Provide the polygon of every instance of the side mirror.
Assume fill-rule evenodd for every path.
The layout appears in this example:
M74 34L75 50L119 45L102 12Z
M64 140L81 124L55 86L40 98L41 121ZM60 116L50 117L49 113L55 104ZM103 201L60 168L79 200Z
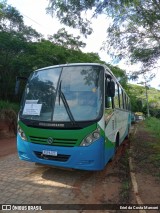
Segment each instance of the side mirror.
M19 91L20 84L20 80L24 80L27 81L29 79L25 77L21 77L17 76L16 79L15 91L15 95L18 95Z

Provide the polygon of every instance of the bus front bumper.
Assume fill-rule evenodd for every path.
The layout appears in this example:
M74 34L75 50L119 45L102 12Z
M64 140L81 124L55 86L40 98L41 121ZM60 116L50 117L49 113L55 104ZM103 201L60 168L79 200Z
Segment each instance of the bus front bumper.
M36 144L22 140L20 136L18 134L17 137L17 146L19 158L22 160L44 164L54 166L86 170L101 170L103 169L105 164L104 159L104 139L105 138L101 137L99 139L89 146L83 147L84 146L72 147L68 147L50 146L46 145ZM48 154L44 154L42 153L47 152Z

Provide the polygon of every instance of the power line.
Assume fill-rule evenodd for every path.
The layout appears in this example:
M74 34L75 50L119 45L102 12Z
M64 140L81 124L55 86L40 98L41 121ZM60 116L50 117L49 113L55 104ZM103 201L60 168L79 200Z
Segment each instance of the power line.
M32 21L40 26L45 27L33 19L21 12L21 14Z
M18 10L22 16L27 18L36 24L40 26L46 30L47 30L47 28L32 18L28 16L21 11L19 10L14 6L10 4L7 5L11 5L11 6L16 8Z

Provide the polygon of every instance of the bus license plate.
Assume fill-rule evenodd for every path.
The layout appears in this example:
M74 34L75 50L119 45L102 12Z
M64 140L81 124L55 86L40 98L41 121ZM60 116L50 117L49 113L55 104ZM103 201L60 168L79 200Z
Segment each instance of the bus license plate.
M44 151L42 152L44 155L57 156L57 151L56 151L42 150Z

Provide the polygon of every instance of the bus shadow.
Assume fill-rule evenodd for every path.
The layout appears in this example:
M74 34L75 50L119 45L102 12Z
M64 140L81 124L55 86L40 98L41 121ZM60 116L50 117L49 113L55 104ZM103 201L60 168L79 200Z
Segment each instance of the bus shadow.
M46 180L53 181L57 181L61 183L72 182L75 180L77 180L83 177L91 176L94 172L95 171L88 171L72 169L62 168L57 167L47 166L48 169L45 170L42 175L42 178Z

